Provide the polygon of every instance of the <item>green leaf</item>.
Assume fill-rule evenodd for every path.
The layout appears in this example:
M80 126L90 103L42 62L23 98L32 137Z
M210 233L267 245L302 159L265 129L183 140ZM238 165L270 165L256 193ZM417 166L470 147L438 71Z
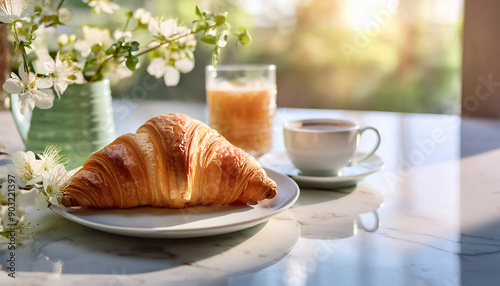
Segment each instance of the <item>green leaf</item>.
M5 238L10 239L10 232L8 232L8 229L3 230L1 233L0 231L0 236L4 237Z
M245 28L243 28L243 32L238 35L238 38L239 42L245 46L249 46L252 42L252 40L251 35L247 32Z
M91 48L92 53L96 54L99 53L100 49L101 51L101 46L98 44L94 44Z
M187 49L186 50L185 48L184 53L189 60L194 61L194 55L192 51Z
M96 68L97 68L97 58L91 58L85 62L83 70L83 74L86 80L89 80L94 76ZM100 77L99 75L98 78Z
M205 22L201 21L195 21L193 25L192 31L194 32L192 33L195 33L199 31L204 30L207 26L207 24Z
M139 49L140 43L136 41L132 41L134 42L131 42L129 46L130 46L130 50L133 51L138 51Z
M219 14L215 16L214 19L216 25L219 26L224 24L226 20L226 14Z
M213 50L212 55L212 64L214 67L218 65L220 56L220 47L217 47Z
M246 33L246 28L243 26L239 26L237 29L237 31L241 34L242 33Z
M34 24L31 28L31 33L33 33L39 28L39 24Z
M114 45L111 46L105 51L106 55L110 55L114 53L115 53L116 49L117 49L116 45L112 44Z
M84 69L87 69L88 66L91 66L96 64L97 62L97 58L92 58L90 59L89 59L85 62L84 67Z
M199 6L197 4L195 7L195 11L196 15L201 19L199 20L203 20L204 19L204 15L203 15Z
M136 66L138 62L138 58L136 56L129 54L126 61L126 66L129 70L134 71L136 70Z
M210 35L206 35L204 36L200 39L200 40L205 43L212 45L215 45L216 43L216 36Z

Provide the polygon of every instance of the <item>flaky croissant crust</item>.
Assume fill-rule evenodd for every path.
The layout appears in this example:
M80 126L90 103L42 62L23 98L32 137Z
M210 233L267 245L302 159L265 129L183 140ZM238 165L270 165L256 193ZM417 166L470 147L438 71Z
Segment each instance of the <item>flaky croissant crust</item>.
M70 183L64 190L62 204L67 207L76 206L90 206L102 208L126 208L142 206L181 208L193 205L230 204L239 201L252 202L274 197L277 191L276 183L270 179L253 157L231 144L215 130L200 122L182 114L169 114L150 119L134 133L125 134L101 150L93 154L72 178Z

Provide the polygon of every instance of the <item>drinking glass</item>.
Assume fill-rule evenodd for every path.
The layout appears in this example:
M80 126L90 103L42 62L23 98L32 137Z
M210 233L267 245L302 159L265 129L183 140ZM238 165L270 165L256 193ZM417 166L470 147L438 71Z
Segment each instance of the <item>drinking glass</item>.
M206 67L206 85L207 103L209 110L209 125L216 130L234 145L241 148L253 156L257 157L269 151L272 145L273 118L275 113L277 92L276 83L276 65L267 65L249 64L245 65L223 65Z

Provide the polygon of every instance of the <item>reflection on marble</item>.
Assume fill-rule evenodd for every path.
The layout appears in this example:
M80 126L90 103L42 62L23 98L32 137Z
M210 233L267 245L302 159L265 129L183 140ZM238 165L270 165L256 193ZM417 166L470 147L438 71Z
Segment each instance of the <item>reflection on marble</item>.
M294 249L278 264L251 275L243 276L239 279L233 278L234 285L243 286L265 285L270 281L273 271L282 273L280 282L271 285L303 286L312 285L331 285L332 280L337 285L443 285L448 286L463 285L460 280L461 263L460 240L460 218L458 210L460 206L460 183L459 179L460 161L446 161L439 164L431 164L414 168L393 171L395 165L390 162L387 169L368 177L357 185L359 189L367 188L373 190L373 201L383 197L383 206L376 210L380 218L380 227L374 232L363 231L357 224L358 234L352 236L355 217L359 215L366 226L370 228L376 220L370 210L377 205L366 205L365 209L359 209L358 200L363 201L363 195L349 200L349 193L345 194L326 191L313 191L309 200L306 195L310 190L301 190L301 197L291 211L294 212L302 207L308 208L312 213L294 214L299 220L314 222L312 215L326 212L351 216L351 221L344 224L334 225L335 219L327 220L333 226L343 230L336 234L333 229L316 225L310 226L301 224L302 234ZM471 184L467 188L470 193L466 204L483 200L486 205L495 204L487 194L482 199L474 195L478 180L483 179L488 167L471 165L465 160L461 166L476 177L466 179ZM484 218L480 213L483 204L472 203L473 208L467 214L467 220L476 225L488 217L493 221L500 216L500 212L491 207ZM477 266L469 272L470 278L479 279L472 271L487 273L483 281L494 276L492 269L499 268L498 264L480 264L470 263ZM498 259L498 254L483 257L464 256L463 261L487 261L492 262L494 257ZM488 180L490 193L498 189L498 180L491 176ZM337 201L342 203L336 212L326 207ZM324 202L315 200L315 196L323 195ZM497 157L489 156L500 163L500 151ZM468 283L467 285L500 285L498 284L480 284ZM394 185L388 184L387 177L397 179L390 182ZM244 283L250 277L254 279L252 283ZM355 214L366 210L366 214ZM483 245L488 240L482 239ZM489 250L496 248L490 245ZM475 247L471 243L470 250Z
M291 211L301 225L301 237L324 239L336 239L348 237L356 234L358 228L362 228L368 231L375 231L378 227L378 215L376 211L383 203L383 199L379 192L368 186L361 183L356 186L343 190L343 192L322 190L302 189L299 199L291 209ZM374 212L375 221L368 225L368 223L363 223L361 214Z
M254 272L273 264L282 259L294 246L300 236L300 228L289 212L286 211L267 222L245 230L228 234L201 238L179 239L143 239L114 235L101 232L70 222L55 214L50 215L50 226L43 232L36 235L34 244L20 247L16 251L18 266L16 270L17 277L14 281L9 280L5 272L0 273L0 284L14 282L18 285L27 285L41 280L61 283L65 285L92 280L97 285L102 284L113 285L117 282L133 284L140 283L154 283L158 284L183 281L217 281L231 275L249 272ZM1 245L0 262L5 270L8 253L5 245Z

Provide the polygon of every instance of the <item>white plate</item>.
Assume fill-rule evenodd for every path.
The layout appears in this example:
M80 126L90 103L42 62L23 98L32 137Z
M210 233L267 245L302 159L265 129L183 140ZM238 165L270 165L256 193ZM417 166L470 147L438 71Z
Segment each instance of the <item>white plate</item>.
M289 176L298 183L299 186L306 188L337 189L354 185L367 176L380 170L384 167L384 163L380 157L376 155L372 155L371 157L355 166L348 166L344 168L342 174L339 176L307 176L301 175L299 170L291 163L285 152L275 152L273 153L268 153L259 158L260 165L265 168L274 170L278 172ZM361 158L366 154L357 152L354 158Z
M253 205L225 206L197 206L180 209L176 209L145 207L126 209L117 209L67 208L60 206L51 206L53 211L72 221L101 231L130 236L160 238L178 238L208 236L236 231L251 227L266 221L283 211L291 207L299 197L299 188L293 180L277 172L270 170L266 170L268 176L278 184L278 192L274 198L261 201Z

